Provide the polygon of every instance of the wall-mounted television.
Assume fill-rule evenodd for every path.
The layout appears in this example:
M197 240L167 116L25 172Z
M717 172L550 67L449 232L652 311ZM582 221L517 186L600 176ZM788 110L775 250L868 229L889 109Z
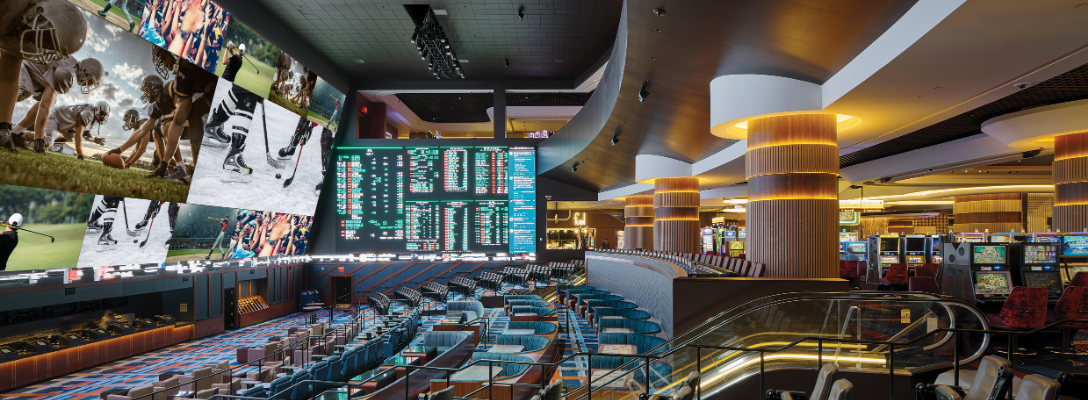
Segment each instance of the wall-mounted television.
M1000 245L972 245L972 262L975 264L1006 264L1008 261L1007 254L1008 246Z
M1081 257L1088 256L1088 236L1073 235L1062 236L1062 256L1068 256Z

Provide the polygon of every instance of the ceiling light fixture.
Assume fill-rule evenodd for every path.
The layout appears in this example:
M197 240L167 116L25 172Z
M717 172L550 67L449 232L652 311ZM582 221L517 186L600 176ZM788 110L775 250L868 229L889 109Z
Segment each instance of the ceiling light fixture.
M411 42L416 44L417 51L423 61L428 61L428 67L438 79L465 78L455 52L436 16L436 12L426 5L426 11L420 19L414 19L416 26L412 36Z

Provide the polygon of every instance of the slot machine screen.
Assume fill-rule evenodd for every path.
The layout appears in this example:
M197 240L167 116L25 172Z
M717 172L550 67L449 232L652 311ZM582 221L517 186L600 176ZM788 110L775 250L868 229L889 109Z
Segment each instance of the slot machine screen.
M1007 264L1007 246L972 246L973 255L972 260L974 264Z
M1025 244L1023 247L1023 264L1058 264L1058 257L1057 250L1054 246L1038 245L1031 245Z
M905 251L910 252L921 252L925 251L925 244L926 238L907 238Z
M1010 242L1010 236L1002 235L992 235L990 239L991 242L1000 243L1006 243Z
M1059 272L1055 271L1050 271L1046 272L1024 272L1023 274L1025 286L1030 287L1042 287L1047 289L1048 295L1053 296L1060 296L1063 291L1063 283Z
M1031 241L1039 243L1057 243L1061 242L1061 236L1054 236L1048 235L1046 236L1037 236Z
M1088 236L1064 236L1062 239L1062 256L1072 256L1076 257L1081 256L1088 256Z
M852 242L848 244L848 249L850 253L855 254L865 254L867 250L866 242Z
M880 252L899 252L899 241L896 239L880 239Z
M975 272L975 290L976 294L1007 294L1011 292L1011 277L1010 273L1006 271L1000 272Z

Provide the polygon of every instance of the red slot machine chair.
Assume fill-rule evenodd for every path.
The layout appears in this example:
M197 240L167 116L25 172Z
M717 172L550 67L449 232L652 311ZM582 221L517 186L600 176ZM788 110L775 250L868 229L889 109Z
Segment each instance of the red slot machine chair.
M1045 287L1014 287L998 314L988 313L987 318L991 329L1014 331L1028 331L1042 327L1046 324L1047 292ZM1009 348L994 348L999 353L1008 354L1010 361L1015 362L1015 355L1035 355L1026 350L1017 348L1015 335L1009 335ZM1012 352L1008 349L1017 349Z
M897 287L903 287L908 285L908 265L904 263L895 263L890 265L884 277L880 277L880 284L883 286L888 286L892 291Z
M1071 319L1088 319L1088 287L1082 286L1069 286L1065 290L1052 311L1047 317L1047 324L1057 321ZM1062 344L1060 348L1048 348L1052 353L1075 357L1086 353L1077 349L1072 346L1073 335L1080 329L1088 329L1088 323L1068 322L1058 326L1062 333ZM1083 363L1076 362L1075 364L1082 365ZM1077 275L1086 274L1082 272Z
M1073 286L1082 287L1088 286L1088 272L1077 272L1073 277L1070 282L1069 286Z

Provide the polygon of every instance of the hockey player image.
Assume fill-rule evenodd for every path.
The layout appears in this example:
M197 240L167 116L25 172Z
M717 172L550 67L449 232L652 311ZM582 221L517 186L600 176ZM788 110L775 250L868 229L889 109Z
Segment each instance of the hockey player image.
M201 160L194 173L188 203L213 204L235 208L276 210L302 215L313 215L317 198L312 191L321 181L321 148L309 140L315 128L315 124L259 97L236 85L230 85L224 80L217 87L213 103L213 110L206 125Z
M225 259L227 254L227 253L222 246L223 240L226 234L226 232L229 222L229 217L225 216L225 217L220 219L209 217L208 218L222 225L221 226L220 231L217 237L208 254L204 259L210 259L212 254L215 250L219 250L221 254L221 259Z
M86 22L77 7L63 0L5 0L0 3L0 147L13 151L15 147L11 137L14 108L18 100L21 73L24 60L38 64L45 64L66 58L82 48L87 32Z
M86 234L83 241L83 251L79 258L78 267L105 266L162 262L166 256L170 233L169 224L157 218L165 202L112 196L95 196L95 206L88 219ZM133 217L143 215L143 219L131 226L130 213Z

